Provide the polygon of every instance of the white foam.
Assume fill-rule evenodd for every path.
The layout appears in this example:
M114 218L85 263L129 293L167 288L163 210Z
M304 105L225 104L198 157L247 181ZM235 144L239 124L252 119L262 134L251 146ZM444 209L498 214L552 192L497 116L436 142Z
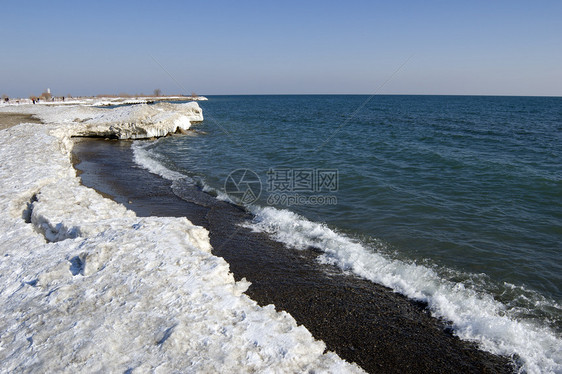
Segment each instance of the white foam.
M325 343L316 340L287 313L275 311L272 306L261 307L242 293L250 284L244 280L236 283L225 260L212 255L207 231L183 218L139 217L118 204L81 185L70 162L71 136L82 133L87 126L84 119L98 110L66 107L61 108L22 106L18 110L39 115L53 125L20 125L0 132L0 258L0 360L4 372L177 372L181 371L198 372L361 372L357 366L348 364L333 353L324 353Z
M195 183L191 178L179 172L172 170L165 166L165 161L162 155L152 151L151 147L155 144L155 142L149 141L135 141L132 146L134 162L139 166L154 174L158 175L168 180L175 181L188 179L191 183ZM241 202L235 201L225 192L207 185L204 180L200 180L202 186L202 190L214 196L219 200L237 204Z
M219 189L216 189L210 186L203 181L203 185L202 190L210 194L215 195L216 199L227 202L235 204L239 204L241 202L233 200L230 195Z
M478 343L483 349L496 354L519 358L522 363L521 371L531 373L562 373L562 340L549 328L521 320L517 320L507 308L491 296L461 283L454 283L443 279L433 270L425 266L390 259L358 242L334 231L322 224L312 222L288 210L280 210L270 207L255 207L250 208L257 218L249 227L257 231L269 233L275 239L297 249L313 247L320 248L324 253L320 258L321 262L332 264L372 281L386 286L413 299L425 301L434 316L441 317L451 322L455 332L460 338Z
M177 180L185 178L186 176L178 172L171 170L163 165L158 159L158 155L154 154L149 148L154 142L147 142L135 141L132 145L133 155L133 159L136 164L152 173L160 176L168 180Z

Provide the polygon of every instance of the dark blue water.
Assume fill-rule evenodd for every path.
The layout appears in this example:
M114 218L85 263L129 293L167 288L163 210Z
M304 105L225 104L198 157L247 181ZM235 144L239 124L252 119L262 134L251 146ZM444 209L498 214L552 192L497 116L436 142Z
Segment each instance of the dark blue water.
M147 147L151 155L167 167L200 180L201 184L221 195L229 174L236 169L252 170L261 182L261 196L252 204L257 214L257 226L295 247L315 244L329 248L326 260L341 265L344 269L391 286L409 296L436 300L447 298L461 309L449 313L437 300L433 311L461 326L455 319L466 306L456 299L454 288L460 287L478 300L491 299L487 306L500 316L538 331L545 327L554 337L550 344L559 344L562 325L562 98L434 96L331 96L218 96L200 104L206 120L194 127L200 132L194 136L165 138ZM396 263L414 266L447 285L447 291L425 284L433 282L425 279L412 280L402 287L400 281L415 268L402 268ZM482 341L488 332L465 333L460 336ZM384 258L388 263L363 257L363 253ZM345 253L355 253L353 261L343 260ZM514 339L529 339L531 335L523 335ZM275 210L260 210L271 205ZM553 353L556 362L561 354Z

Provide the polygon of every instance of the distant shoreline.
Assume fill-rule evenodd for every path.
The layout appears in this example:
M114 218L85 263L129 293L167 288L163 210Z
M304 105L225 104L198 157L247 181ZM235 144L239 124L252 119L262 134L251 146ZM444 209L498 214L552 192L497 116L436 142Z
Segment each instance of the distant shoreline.
M35 103L29 98L13 98L8 101L4 101L0 102L0 107L11 107L23 105L34 105L54 106L77 105L106 106L128 104L143 104L159 102L172 102L195 101L204 101L209 100L204 96L183 96L179 95L161 96L109 96L100 95L91 97L67 97L57 96L47 100L39 98Z

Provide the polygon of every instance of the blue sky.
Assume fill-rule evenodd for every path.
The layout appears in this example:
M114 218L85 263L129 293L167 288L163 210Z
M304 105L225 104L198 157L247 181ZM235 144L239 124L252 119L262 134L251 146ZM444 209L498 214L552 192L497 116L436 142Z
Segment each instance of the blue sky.
M165 93L239 94L344 93L521 95L562 95L562 1L349 1L345 2L327 1L89 1L0 1L1 48L0 93L24 97L42 92L48 86L55 95L93 95L101 93L150 93L157 87Z

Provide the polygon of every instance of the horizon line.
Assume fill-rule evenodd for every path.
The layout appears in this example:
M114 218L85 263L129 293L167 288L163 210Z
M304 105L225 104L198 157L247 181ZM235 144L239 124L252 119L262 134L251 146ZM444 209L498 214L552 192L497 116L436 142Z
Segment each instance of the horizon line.
M330 96L341 96L345 95L368 96L472 96L495 97L562 97L562 94L556 95L534 95L512 94L434 94L412 93L375 93L377 94L369 93L248 93L238 94L228 93L222 94L203 94L197 96L304 96L308 95L323 96L321 95ZM174 95L165 95L169 97ZM185 96L184 94L179 96Z
M351 93L210 93L208 94L197 94L197 96L345 96L343 95L352 96L447 96L470 97L542 97L557 98L562 97L562 94L557 95L541 94L464 94L430 93ZM177 94L179 93L164 94L157 96L142 93L136 94L128 94L124 95L107 93L108 94L80 95L53 95L53 97L71 97L75 98L84 97L161 97L184 96L188 98L192 96L192 94ZM19 97L7 95L11 100L25 99L28 97Z

